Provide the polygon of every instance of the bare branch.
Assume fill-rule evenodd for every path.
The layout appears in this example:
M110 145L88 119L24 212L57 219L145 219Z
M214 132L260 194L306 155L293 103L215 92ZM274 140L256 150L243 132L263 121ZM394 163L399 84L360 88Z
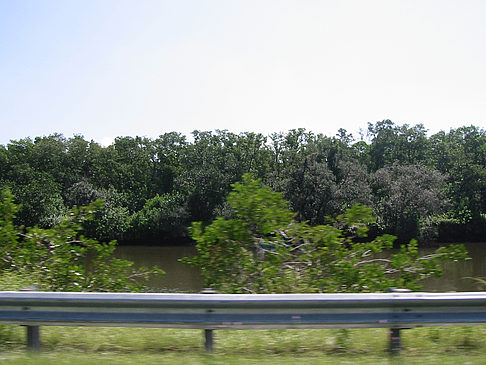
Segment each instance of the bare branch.
M378 258L376 259L367 260L361 261L359 262L354 264L354 266L358 266L364 264L378 262L391 263L391 260Z

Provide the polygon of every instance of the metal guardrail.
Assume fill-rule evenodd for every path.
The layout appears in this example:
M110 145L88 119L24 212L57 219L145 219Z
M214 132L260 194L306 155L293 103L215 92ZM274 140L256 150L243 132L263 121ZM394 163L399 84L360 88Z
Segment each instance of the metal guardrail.
M486 321L486 292L454 293L431 293L409 292L342 294L164 294L146 293L84 293L26 292L0 292L0 324L13 324L27 326L28 348L37 351L40 346L39 326L100 326L190 328L206 330L206 348L212 351L212 331L222 329L287 329L336 328L390 328L391 352L397 352L400 348L399 330L405 328L450 325L484 325Z

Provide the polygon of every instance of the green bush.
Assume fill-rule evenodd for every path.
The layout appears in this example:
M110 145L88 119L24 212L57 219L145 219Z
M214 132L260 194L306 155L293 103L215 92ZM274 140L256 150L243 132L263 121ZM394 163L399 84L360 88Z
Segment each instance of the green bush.
M13 202L13 196L9 190L3 190L0 194L0 277L3 273L5 278L27 278L42 289L57 291L139 291L145 289L142 279L147 279L149 275L163 274L159 268L132 270L132 262L115 258L113 254L116 247L116 242L100 243L83 235L83 223L91 219L94 213L102 207L103 202L99 200L86 207L74 207L60 223L51 228L47 229L36 227L23 228L14 226L13 221L18 208Z
M199 255L183 261L200 269L206 285L222 292L238 293L309 292L370 292L383 291L392 287L419 289L421 279L442 274L441 263L466 258L467 253L462 245L454 245L440 248L427 256L419 256L416 240L411 240L409 244L401 246L399 252L387 257L383 251L392 247L396 237L389 235L379 236L372 240L365 240L368 230L368 225L375 222L370 208L357 204L335 219L333 225L312 226L305 222L296 222L281 195L262 185L260 181L245 175L242 182L234 184L227 200L233 211L233 218L218 217L205 228L201 222L194 222L190 231Z

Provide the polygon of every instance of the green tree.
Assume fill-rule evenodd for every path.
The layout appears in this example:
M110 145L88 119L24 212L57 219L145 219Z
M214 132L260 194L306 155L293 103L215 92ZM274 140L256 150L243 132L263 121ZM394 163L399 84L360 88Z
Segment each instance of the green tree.
M430 161L433 166L447 176L447 187L446 192L451 202L449 215L464 224L471 222L476 225L484 224L481 214L486 213L486 131L473 126L452 129L449 133L439 132L431 137Z
M92 177L93 171L92 161L89 154L91 144L96 143L87 141L80 135L75 135L74 137L70 138L66 141L66 150L64 159L65 177L63 186L64 192L72 186L82 181L89 182Z
M141 210L133 214L130 219L132 228L131 233L136 239L151 240L155 240L159 241L164 240L184 237L186 233L187 218L184 197L180 194L170 194L158 195L148 200Z
M183 172L183 164L188 143L186 141L185 136L174 132L170 132L159 136L158 138L153 141L154 154L151 158L153 187L153 190L157 195L168 194L178 190L176 186L176 180Z
M335 212L342 213L347 209L358 203L369 206L372 202L372 197L370 184L371 178L366 169L365 165L360 164L357 160L351 159L342 161L338 165L339 175L339 179L336 184L336 188L333 196L333 200L335 207Z
M279 190L283 192L284 197L289 201L291 206L294 211L298 212L298 219L304 221L308 221L314 224L325 222L325 217L333 212L335 207L333 198L336 190L336 184L335 177L328 167L327 163L312 161L310 157L305 159L302 163L292 167L290 170L285 172L285 177L280 182L281 186Z
M17 240L17 231L14 225L14 221L15 215L18 211L20 207L13 202L14 198L10 190L7 188L0 191L0 245L4 247L14 245Z
M370 241L363 240L368 231L367 225L375 221L370 209L358 204L346 210L345 214L338 216L333 225L322 225L312 226L307 223L297 222L281 194L261 185L261 181L245 175L242 182L233 184L233 189L227 200L233 211L233 218L218 217L205 228L201 222L192 223L191 236L196 242L198 255L183 261L201 269L205 284L220 291L239 293L243 292L258 293L287 292L342 292L383 291L390 287L398 287L414 289L420 288L420 280L432 275L440 276L442 262L467 257L463 246L441 248L424 258L419 255L416 241L412 240L408 245L402 245L400 252L385 258L382 254L383 250L391 248L396 237L389 235L380 236Z
M122 193L111 187L108 189L102 189L100 192L101 198L103 199L104 203L101 208L96 210L92 220L89 221L87 226L89 229L90 236L102 241L106 241L114 239L119 240L124 240L126 235L129 234L131 228L130 221L131 214L129 208L130 206L128 193Z
M224 203L224 198L231 189L231 184L241 179L243 173L261 168L255 164L260 161L262 156L256 152L256 148L263 145L263 137L259 135L247 134L236 135L227 131L218 130L214 133L197 131L193 131L194 143L187 148L183 163L183 171L176 181L180 187L179 191L187 196L187 205L189 213L193 219L207 221L212 219L215 211Z
M147 138L137 137L134 138L130 137L117 137L113 145L114 151L114 164L110 168L116 172L116 177L110 184L118 191L122 193L126 193L128 197L129 211L139 210L143 205L146 199L150 197L153 193L153 160L155 152L152 142Z
M400 164L411 164L424 163L427 156L428 140L426 134L427 131L421 123L412 127L406 124L398 126L388 119L374 123L368 123L368 136L372 139L368 149L370 170L374 171L396 162Z
M306 220L314 223L323 223L326 215L331 214L334 210L333 198L336 187L336 178L331 168L330 158L332 141L320 135L315 135L302 129L296 129L285 133L271 134L272 146L272 151L274 155L273 164L273 170L266 179L273 189L282 193L284 198L289 201L292 210L296 212L298 220Z
M291 209L297 213L297 218L302 221L308 221L313 224L325 224L327 216L339 214L355 203L370 203L370 190L366 168L359 164L359 151L352 147L353 137L342 128L336 137L330 138L320 135L315 135L302 129L290 130L287 134L280 133L271 135L272 149L275 156L273 164L273 170L267 178L267 182L277 191L282 192L284 198L290 202Z
M378 219L378 225L385 232L397 235L401 242L405 242L419 235L419 226L420 220L444 212L446 200L442 193L442 187L446 178L439 172L420 165L400 165L396 163L380 169L372 176L373 205L374 211Z
M42 227L47 228L59 222L66 211L61 193L62 188L49 173L41 171L37 171L24 164L20 165L16 165L12 170L12 174L16 176L14 181L10 180L8 183L19 202L21 202L21 207L18 213L18 223L23 225L30 226L38 225Z
M7 178L10 167L8 160L7 150L4 145L0 145L0 167L1 165L0 174L0 188L3 181Z

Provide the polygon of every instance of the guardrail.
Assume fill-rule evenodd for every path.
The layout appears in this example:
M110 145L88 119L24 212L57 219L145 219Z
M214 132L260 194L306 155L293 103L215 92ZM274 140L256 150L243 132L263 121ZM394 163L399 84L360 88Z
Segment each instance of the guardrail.
M457 325L484 325L486 321L486 292L451 293L395 292L389 293L329 294L188 294L122 293L73 293L24 291L20 292L0 292L0 324L13 324L27 326L27 345L29 350L40 350L39 326L102 326L188 328L205 330L206 349L212 350L212 331L222 329L265 329L358 328L390 328L390 351L397 353L400 349L400 329L428 326Z

